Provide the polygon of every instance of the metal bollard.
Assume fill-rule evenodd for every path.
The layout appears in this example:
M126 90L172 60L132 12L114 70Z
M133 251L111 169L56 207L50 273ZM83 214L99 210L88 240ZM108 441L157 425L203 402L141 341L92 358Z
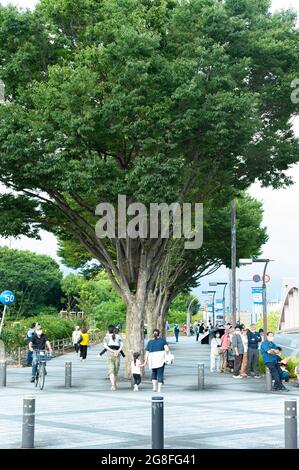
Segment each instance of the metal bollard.
M71 388L72 384L72 362L66 362L65 365L65 388Z
M34 438L35 416L35 398L31 397L25 397L23 400L23 415L22 438L22 448L29 449L34 448Z
M266 372L265 376L266 380L266 391L271 391L272 389L272 378L271 373L268 367L266 367Z
M198 390L200 390L204 389L204 363L198 363Z
M6 387L6 361L0 361L0 386L2 387Z
M164 398L158 396L156 397L152 397L152 449L164 449Z
M285 427L285 449L297 449L297 402L294 398L294 400L289 400L284 402Z

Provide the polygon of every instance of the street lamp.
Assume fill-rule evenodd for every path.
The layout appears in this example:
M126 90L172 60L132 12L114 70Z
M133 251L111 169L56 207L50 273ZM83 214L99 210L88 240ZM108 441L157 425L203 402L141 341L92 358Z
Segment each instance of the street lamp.
M209 290L207 291L202 291L203 294L213 294L212 304L212 308L213 322L213 326L216 326L214 325L215 323L214 306L214 302L216 291L214 290Z
M224 322L226 319L226 314L225 297L225 293L226 287L228 283L226 282L211 282L210 281L209 286L213 286L222 285L224 286L223 291L222 300L224 316Z
M267 331L267 303L266 288L266 284L265 279L267 267L270 261L274 261L274 260L258 258L253 258L251 259L240 259L239 261L239 265L247 265L255 263L264 263L263 278L262 290L263 304L263 323L264 335L266 335Z

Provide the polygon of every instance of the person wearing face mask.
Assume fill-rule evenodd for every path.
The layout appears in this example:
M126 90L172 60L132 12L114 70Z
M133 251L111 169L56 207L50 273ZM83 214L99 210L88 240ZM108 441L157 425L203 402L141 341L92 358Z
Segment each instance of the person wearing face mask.
M215 371L220 372L220 361L221 357L219 353L219 350L221 346L220 332L216 332L215 336L212 339L211 343L210 362L210 371L213 372Z
M267 332L266 338L263 342L261 346L261 351L263 359L264 364L270 371L272 379L274 382L273 391L279 391L283 390L286 391L290 391L282 384L282 373L281 369L279 365L278 358L280 352L277 345L273 342L274 336L273 332Z
M248 342L248 355L247 368L246 372L250 377L252 368L253 368L254 375L255 379L260 377L258 365L259 355L259 346L262 342L262 338L260 333L256 331L256 325L252 324L247 332Z
M46 350L46 348L48 349L51 354L52 352L52 348L47 336L42 331L41 327L39 327L36 331L31 340L29 344L29 350L32 351L33 355L32 370L32 376L30 381L33 382L35 381L36 371L37 370L38 354L42 351Z
M244 350L241 367L240 375L243 377L247 377L246 369L247 367L247 360L248 344L248 340L247 331L245 328L241 330L241 336L243 343Z
M244 345L242 339L240 327L236 326L234 335L233 336L232 340L232 344L234 355L234 366L233 377L236 378L243 378L240 374L244 351Z

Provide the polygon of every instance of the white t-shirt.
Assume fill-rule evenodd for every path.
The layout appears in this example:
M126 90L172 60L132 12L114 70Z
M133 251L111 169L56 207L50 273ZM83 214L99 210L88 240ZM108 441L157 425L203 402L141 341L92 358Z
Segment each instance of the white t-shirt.
M248 351L248 338L247 334L241 334L241 336L244 348L244 353L247 353Z
M120 335L119 334L115 334L115 338L114 341L112 337L113 335L108 333L105 338L104 341L104 345L105 343L109 346L115 346L120 347L121 339Z
M217 337L218 338L213 338L211 342L211 355L218 355L219 353L218 345L219 346L221 346L221 339Z
M134 363L134 359L131 363L131 373L134 374L139 374L140 376L141 372L141 367L140 369L141 362L138 358L136 361L136 366Z

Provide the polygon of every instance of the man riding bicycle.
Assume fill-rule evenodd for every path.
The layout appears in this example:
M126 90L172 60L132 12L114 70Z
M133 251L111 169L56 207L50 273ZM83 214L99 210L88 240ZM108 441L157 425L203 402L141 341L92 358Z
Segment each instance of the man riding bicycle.
M43 350L48 349L50 353L52 353L52 349L49 341L48 338L43 332L41 328L37 329L31 340L29 344L29 350L33 352L32 372L32 376L30 382L34 383L37 370L38 358L38 353Z

